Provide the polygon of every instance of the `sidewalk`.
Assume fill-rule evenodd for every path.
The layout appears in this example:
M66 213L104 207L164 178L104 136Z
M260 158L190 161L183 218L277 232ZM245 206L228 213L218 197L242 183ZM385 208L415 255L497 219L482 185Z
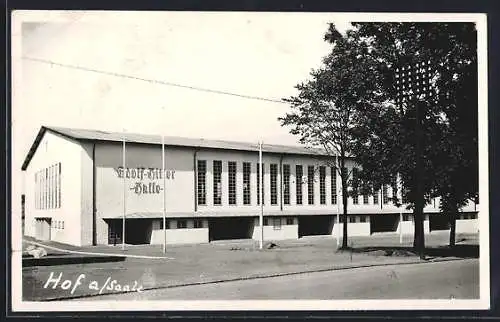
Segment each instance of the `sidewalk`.
M126 256L174 257L176 253L195 248L205 252L206 249L233 248L258 249L260 242L253 240L222 240L204 244L184 245L167 245L167 253L163 254L163 245L126 245L125 250L122 250L122 245L103 245L79 247L60 243L52 241L37 241L33 238L24 236L24 240L38 242L50 246L71 251L80 251L92 253L99 253ZM349 237L349 246L356 248L363 247L404 246L411 247L413 243L413 236L409 235L404 235L402 245L399 241L399 234L395 233L382 233L369 236L357 237ZM330 236L308 236L298 239L294 239L279 241L272 241L278 244L280 249L285 249L297 247L309 247L333 249L337 249L336 239ZM444 246L448 244L448 232L434 232L426 236L426 247ZM457 234L457 244L470 244L479 245L478 234ZM61 254L62 252L55 250L47 249L49 254ZM23 242L23 250L30 244Z
M49 300L82 297L102 294L119 293L128 288L141 287L145 290L169 287L243 279L258 278L298 273L380 265L384 265L425 262L414 256L384 256L383 252L367 250L360 252L337 252L335 238L317 238L276 242L278 248L259 250L254 241L233 241L198 245L170 246L167 254L169 258L155 259L128 258L122 262L67 265L23 268L23 300ZM163 255L161 246L131 246L125 251L129 253L141 253L145 255ZM399 245L399 237L390 237L376 241L371 240L370 246L382 246ZM112 250L116 252L116 247L106 246L93 248L100 252ZM450 260L459 259L458 257L438 257L431 260ZM361 246L368 242L361 240L354 240L355 244ZM51 275L54 282L44 288ZM80 285L75 284L81 274ZM66 289L61 287L65 280L70 281L65 283ZM408 237L408 246L412 240ZM55 282L60 276L59 282Z

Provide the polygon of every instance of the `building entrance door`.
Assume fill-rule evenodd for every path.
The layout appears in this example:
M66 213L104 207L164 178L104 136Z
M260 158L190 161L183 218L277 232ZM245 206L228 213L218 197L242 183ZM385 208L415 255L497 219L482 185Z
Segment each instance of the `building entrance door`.
M51 236L51 218L36 218L36 222L35 233L37 239L46 241L50 240Z
M116 245L117 244L121 244L122 242L122 221L121 219L117 220L116 219L114 220L109 220L108 225L108 244Z

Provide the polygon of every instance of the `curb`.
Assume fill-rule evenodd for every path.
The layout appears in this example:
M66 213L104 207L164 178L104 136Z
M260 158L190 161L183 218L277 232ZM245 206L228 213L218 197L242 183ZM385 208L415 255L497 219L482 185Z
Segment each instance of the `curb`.
M160 286L156 286L142 289L144 291L148 291L166 289L190 286L214 284L220 283L250 280L261 279L285 276L332 271L376 267L390 266L409 265L435 263L453 261L459 261L468 259L470 258L434 258L427 260L419 260L421 259L405 262L400 262L373 264L359 264L342 266L299 271L280 273L273 273L251 276L246 276L233 278L221 279L209 281L185 283L179 284ZM91 294L63 297L46 298L37 301L56 301L78 299L94 297L132 293L129 291L119 291L121 292L116 292L101 294Z
M99 255L95 256L86 255L78 256L59 256L54 256L48 255L40 258L28 257L22 259L22 267L51 266L74 264L100 263L107 262L114 262L125 261L125 257L111 255L109 256L103 256Z

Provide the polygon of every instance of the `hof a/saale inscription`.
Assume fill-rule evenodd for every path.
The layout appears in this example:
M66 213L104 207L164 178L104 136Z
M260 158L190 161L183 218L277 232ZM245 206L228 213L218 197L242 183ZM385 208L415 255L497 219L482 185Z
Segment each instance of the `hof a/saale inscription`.
M102 295L104 291L119 292L143 292L143 287L136 279L131 283L120 283L117 279L112 279L109 275L103 284L94 279L85 281L87 279L87 275L82 273L74 281L70 279L62 280L63 273L61 272L57 275L51 272L43 287L46 289L50 287L55 290L59 287L64 290L70 290L70 294L74 294L76 289L80 287L88 288L88 290L96 291Z
M119 179L124 179L122 178L131 179L135 181L133 185L131 185L129 189L138 195L147 194L158 194L163 190L163 186L157 182L160 180L175 180L175 170L164 170L157 168L148 168L144 167L130 168L117 167L115 170Z

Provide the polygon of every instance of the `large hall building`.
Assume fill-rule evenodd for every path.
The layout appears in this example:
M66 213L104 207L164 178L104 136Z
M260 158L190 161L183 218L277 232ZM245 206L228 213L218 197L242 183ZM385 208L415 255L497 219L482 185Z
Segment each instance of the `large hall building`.
M163 244L163 216L165 208L167 244L203 243L225 239L260 239L259 215L261 210L258 195L260 188L258 144L174 137L164 137L165 172L162 163L162 137L158 136L42 126L22 166L25 176L25 234L41 240L51 240L78 246L121 243L123 218L125 218L125 244ZM342 203L339 195L340 179L332 167L332 158L318 151L296 146L263 145L263 184L264 240L295 239L312 235L339 236L343 230L338 214L342 214ZM387 186L370 195L359 195L348 198L348 235L353 236L367 236L387 232L413 234L412 212L391 203L393 187ZM449 229L448 217L439 213L439 197L426 206L424 227L426 234ZM471 202L462 208L457 221L457 233L477 233L479 204ZM348 160L348 170L355 166L354 160Z

